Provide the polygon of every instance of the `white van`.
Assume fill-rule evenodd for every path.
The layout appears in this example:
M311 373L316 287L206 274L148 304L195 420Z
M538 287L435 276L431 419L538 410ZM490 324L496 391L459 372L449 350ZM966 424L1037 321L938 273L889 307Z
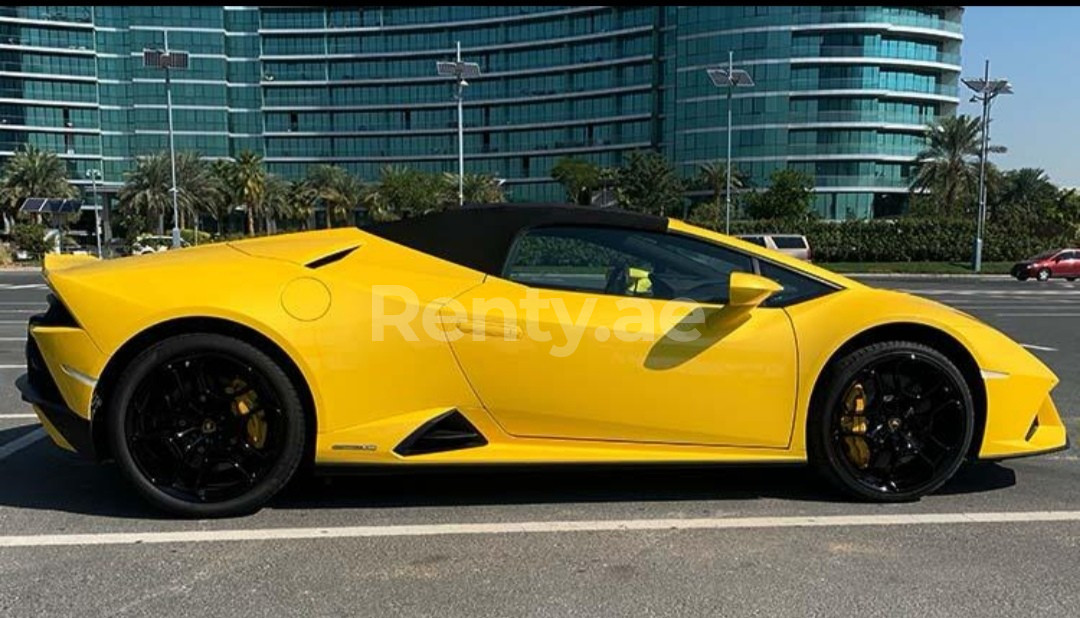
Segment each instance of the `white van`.
M805 236L792 234L746 234L736 236L743 240L771 249L776 250L796 258L811 261L812 251Z

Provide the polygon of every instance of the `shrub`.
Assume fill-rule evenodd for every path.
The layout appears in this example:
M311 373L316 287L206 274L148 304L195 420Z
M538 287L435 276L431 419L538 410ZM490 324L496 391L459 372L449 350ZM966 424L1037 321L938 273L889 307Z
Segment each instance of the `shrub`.
M758 233L793 233L807 236L816 262L841 262L968 261L974 253L975 222L967 220L905 217L894 220L858 220L835 222L815 220L806 221L776 219L766 220L740 220L732 222L731 231L732 235ZM1075 230L1065 228L1037 229L988 223L984 234L983 259L987 261L1013 261L1025 258L1044 250L1074 244L1077 240ZM707 217L692 217L691 221L703 227L714 228L716 222Z
M42 259L45 254L52 249L49 244L45 239L46 229L43 225L35 223L20 223L13 226L11 234L12 241L16 248L26 252L33 259L38 260Z
M192 245L196 244L194 230L192 229L181 229L181 236L182 240ZM198 244L200 245L210 243L212 240L212 234L204 230L199 230L198 235Z

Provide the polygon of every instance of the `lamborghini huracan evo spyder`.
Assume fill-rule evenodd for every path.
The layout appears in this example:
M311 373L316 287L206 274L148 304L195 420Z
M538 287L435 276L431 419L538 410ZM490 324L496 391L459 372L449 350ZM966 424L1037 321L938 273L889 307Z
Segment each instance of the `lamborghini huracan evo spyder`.
M99 459L112 459L143 497L176 515L210 517L252 512L264 504L304 465L401 466L506 464L808 462L857 499L910 501L937 489L967 460L1025 456L1066 448L1067 434L1049 393L1059 380L1043 363L997 330L960 311L911 295L874 288L762 247L674 220L613 210L555 205L475 206L373 226L289 234L102 261L86 256L47 256L43 271L51 292L47 312L30 318L26 373L17 383L57 445Z

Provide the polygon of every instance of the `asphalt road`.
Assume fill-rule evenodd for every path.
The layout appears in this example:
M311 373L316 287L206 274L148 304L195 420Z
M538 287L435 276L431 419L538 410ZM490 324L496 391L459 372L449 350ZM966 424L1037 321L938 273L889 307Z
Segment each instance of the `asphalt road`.
M292 491L255 516L223 521L169 521L143 505L125 486L114 467L89 464L37 438L39 429L11 385L21 370L25 317L44 306L44 288L35 274L0 273L0 616L324 615L493 616L663 615L862 616L951 616L1080 615L1080 502L1078 449L1037 458L967 467L941 491L915 504L879 506L845 502L803 468L596 471L557 471L329 479ZM1027 344L1063 378L1054 395L1076 441L1080 428L1080 284L932 278L878 278L873 283L912 291L961 307ZM49 546L61 535L83 535L69 545Z

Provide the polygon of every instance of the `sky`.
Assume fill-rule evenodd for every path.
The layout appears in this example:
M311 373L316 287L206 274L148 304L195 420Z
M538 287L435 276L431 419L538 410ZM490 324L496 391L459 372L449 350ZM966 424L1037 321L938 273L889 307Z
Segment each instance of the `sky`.
M1080 188L1080 82L1078 68L1080 61L1080 7L1016 7L968 6L963 17L962 77L983 77L985 59L989 59L991 77L1007 78L1013 86L1014 94L999 96L992 105L991 142L1007 147L1008 153L991 155L991 160L1002 169L1033 167L1044 169L1054 183L1060 186ZM971 92L961 86L960 114L981 115L981 105L968 102Z

